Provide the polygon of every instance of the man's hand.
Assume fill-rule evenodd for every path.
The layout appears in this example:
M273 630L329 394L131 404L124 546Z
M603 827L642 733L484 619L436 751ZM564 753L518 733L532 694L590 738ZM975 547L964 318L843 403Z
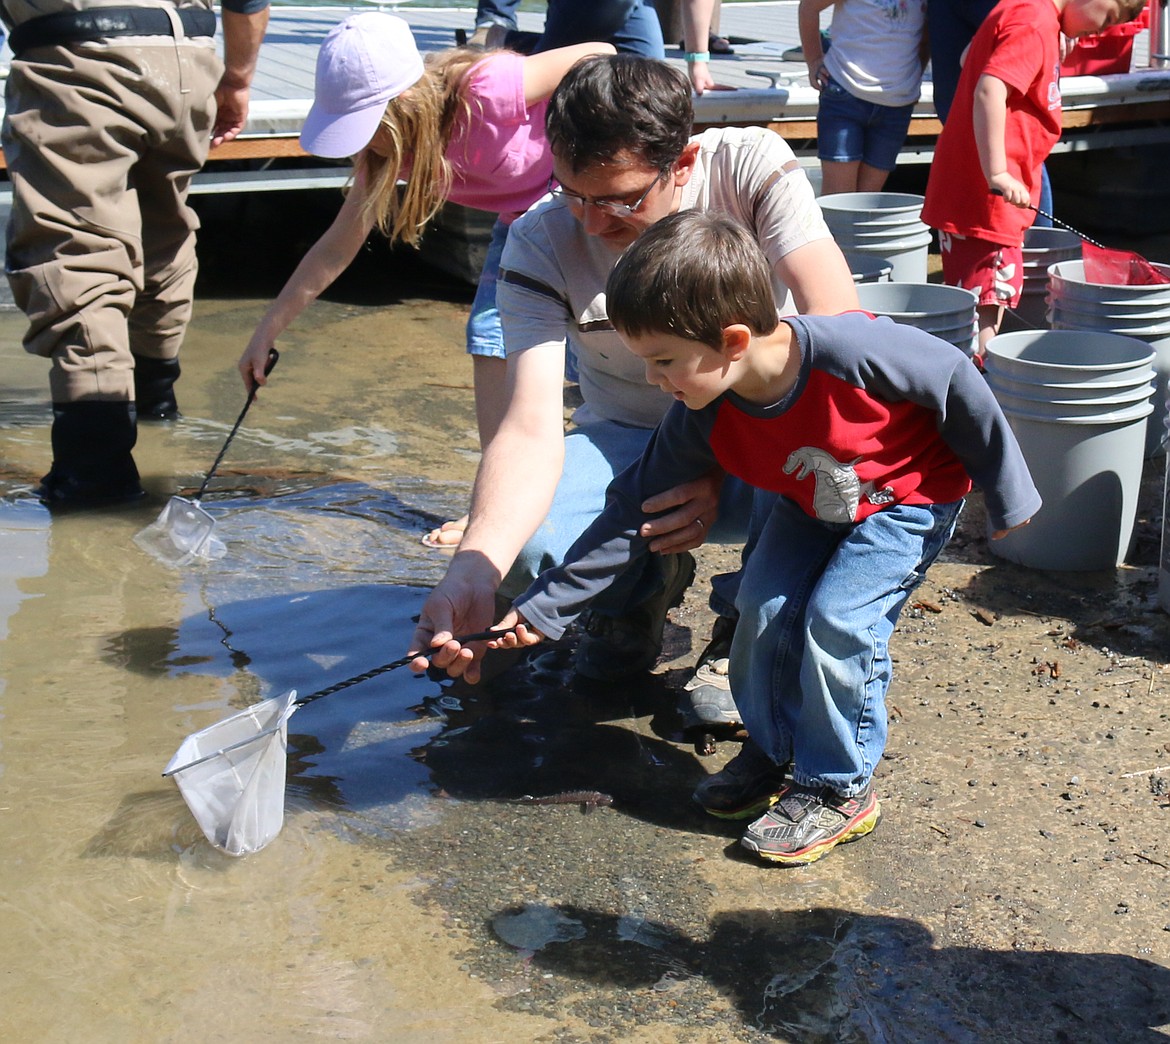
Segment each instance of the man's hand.
M466 648L454 640L455 635L473 633L486 629L495 618L495 597L501 578L499 571L478 552L458 552L454 557L446 575L432 591L423 606L410 650L419 654L409 667L413 672L422 673L430 666L445 670L450 677L462 677L472 685L480 679L480 662L487 644L478 642Z
M217 113L210 147L215 148L227 141L233 140L244 128L249 107L250 87L229 82L226 74L216 89Z
M653 552L676 553L699 547L705 540L711 526L717 520L719 496L725 473L717 469L708 475L673 488L646 500L641 508L648 513L669 512L642 525L638 534L651 540L648 548Z

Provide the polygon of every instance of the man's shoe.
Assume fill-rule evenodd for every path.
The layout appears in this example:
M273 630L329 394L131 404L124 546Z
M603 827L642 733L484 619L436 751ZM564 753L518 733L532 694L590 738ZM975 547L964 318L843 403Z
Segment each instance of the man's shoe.
M668 610L680 604L695 575L696 564L692 554L685 553L660 556L664 585L662 591L621 617L605 616L595 612L589 614L585 622L585 632L577 649L576 670L580 675L593 680L607 682L617 681L650 669L661 655L663 633Z
M504 48L509 27L494 23L478 26L470 35L460 30L455 31L458 45L481 51L495 50Z
M125 401L84 401L53 404L54 419L51 430L53 462L35 494L50 508L89 508L136 501L147 495L139 483L139 474L131 452L137 440L135 404Z
M838 844L848 842L868 834L875 828L880 817L880 809L871 782L861 794L846 798L824 788L810 788L793 785L782 795L778 803L749 825L741 840L741 845L767 861L788 865L804 865L818 860Z
M708 813L718 818L732 820L750 818L771 807L782 795L789 784L784 768L775 764L749 737L743 744L741 751L720 771L709 776L697 786L692 796L694 801Z
M729 680L729 656L737 620L719 615L714 623L711 640L698 659L695 672L688 681L679 700L679 710L686 728L702 725L740 725L742 720L732 697Z
M55 464L42 479L34 494L50 509L95 508L135 502L144 498L146 494L136 475L127 474L107 480L96 480L88 481L67 473L63 474Z

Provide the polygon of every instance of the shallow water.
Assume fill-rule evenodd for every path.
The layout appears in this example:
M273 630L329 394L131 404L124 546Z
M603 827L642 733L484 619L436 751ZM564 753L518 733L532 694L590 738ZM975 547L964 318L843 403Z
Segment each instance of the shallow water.
M184 348L180 424L142 427L136 456L152 498L134 509L52 517L25 492L49 462L45 367L19 350L20 316L0 315L4 380L0 414L0 926L7 954L0 1007L7 1040L289 1039L293 1033L365 1037L390 1014L406 1036L444 1024L446 1003L430 994L438 971L395 951L394 935L414 936L407 923L387 931L380 910L408 922L413 913L410 878L386 870L384 852L352 843L340 815L372 810L380 832L406 830L435 818L424 767L405 754L435 736L444 719L419 705L442 694L439 684L400 670L303 708L292 721L288 821L276 844L246 860L223 857L202 840L174 785L159 773L184 736L244 706L292 687L308 693L402 655L424 591L441 572L444 557L419 545L420 532L462 510L475 461L468 368L459 352L465 308L460 301L403 301L388 308L319 303L286 341L279 371L252 409L204 500L229 551L224 559L175 571L148 558L131 540L175 491L197 488L245 398L233 364L262 306L256 300L204 299ZM380 903L336 917L331 912L350 890Z
M175 492L194 493L245 398L233 365L264 300L205 291L184 350L180 424L142 427L136 456L151 498L139 507L52 517L27 493L49 461L44 364L20 352L21 317L0 314L0 351L6 376L0 407L0 929L8 957L0 987L0 1026L4 1039L112 1041L354 1039L416 1041L535 1039L551 1030L586 1037L610 1024L632 1039L654 1040L756 1038L718 997L755 957L718 958L718 969L704 969L711 888L685 858L663 860L704 842L684 795L705 771L679 734L665 675L599 693L574 686L566 650L546 649L495 693L466 691L397 669L310 704L290 719L285 828L265 850L239 859L220 854L202 836L173 782L159 775L185 736L291 687L304 696L400 657L427 589L441 574L447 557L420 545L421 533L463 510L476 461L469 369L460 349L468 292L405 284L391 294L344 293L311 309L281 343L281 364L245 420L204 500L226 557L176 570L153 560L132 540ZM616 805L585 816L576 804L528 808L518 798L600 788ZM768 1010L776 967L746 993L746 1008ZM813 903L840 900L842 889L801 882L794 889ZM635 986L652 999L639 1015L623 1000ZM759 881L736 898L769 906ZM788 1012L761 1024L774 1030L804 1016ZM850 1008L813 1020L851 1020Z

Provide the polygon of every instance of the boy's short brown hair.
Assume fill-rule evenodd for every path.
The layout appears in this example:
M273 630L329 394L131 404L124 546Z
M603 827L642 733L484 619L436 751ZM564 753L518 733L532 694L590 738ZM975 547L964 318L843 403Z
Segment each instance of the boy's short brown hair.
M1148 0L1119 0L1119 6L1122 17L1121 22L1126 23L1134 20L1140 15Z
M606 290L608 316L620 333L636 337L649 333L665 333L721 349L723 328L741 322L757 335L772 333L779 325L770 267L758 244L744 227L725 217L689 209L669 216L651 226L624 252L608 278Z

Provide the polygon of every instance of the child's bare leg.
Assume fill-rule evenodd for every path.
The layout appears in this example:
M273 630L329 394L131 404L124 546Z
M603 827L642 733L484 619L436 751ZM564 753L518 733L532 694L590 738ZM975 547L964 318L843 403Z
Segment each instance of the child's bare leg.
M1002 305L992 304L977 306L978 332L978 355L983 356L986 352L986 345L998 332L1002 319L1004 309Z
M821 196L827 195L854 192L858 190L858 172L861 165L859 161L842 162L821 160L822 181Z
M878 192L882 190L889 176L889 172L861 162L857 174L857 191L864 192Z

